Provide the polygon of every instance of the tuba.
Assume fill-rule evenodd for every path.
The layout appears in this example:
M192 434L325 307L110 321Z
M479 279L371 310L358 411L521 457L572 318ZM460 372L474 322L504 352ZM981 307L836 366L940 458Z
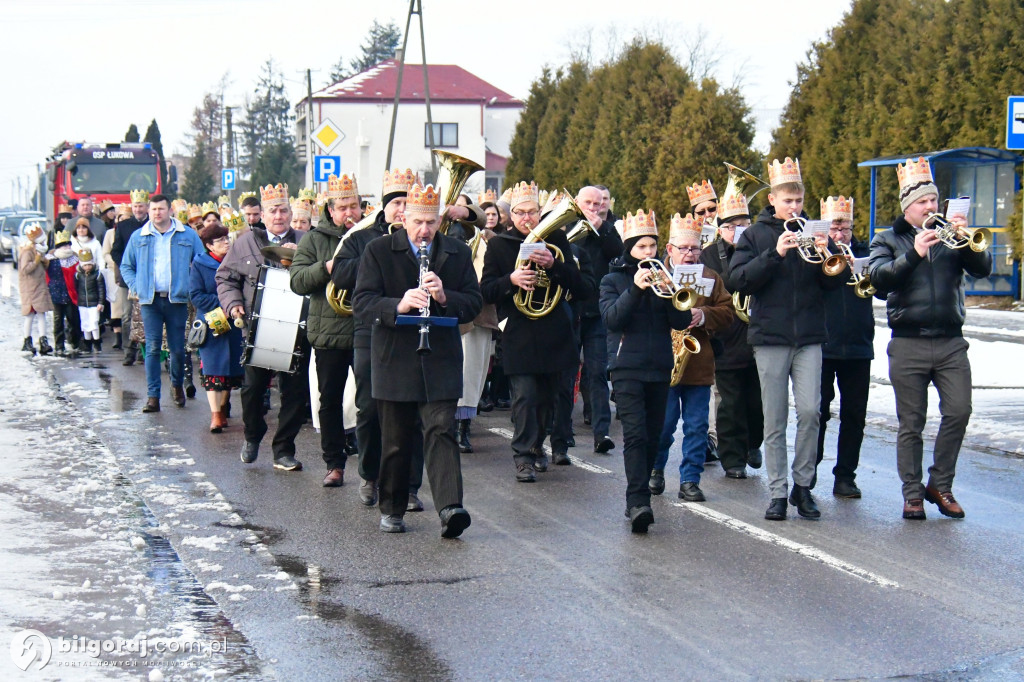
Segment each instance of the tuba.
M532 292L520 289L515 292L513 301L517 309L529 319L538 319L547 315L558 305L562 295L562 286L552 284L545 270L537 270L537 278ZM523 243L538 243L572 221L583 219L584 215L566 190L565 197L530 231ZM564 262L565 256L558 247L550 244L546 247L551 250L556 260ZM517 259L514 269L533 268L533 263L527 259ZM542 290L543 296L538 298Z
M329 305L339 316L350 317L353 313L348 291L338 289L333 282L329 281L326 288L326 298ZM372 227L377 219L377 215L383 211L383 206L363 218L352 226L342 237L334 253L335 257L339 254L343 244L347 238L357 231Z
M961 249L968 246L972 251L979 252L986 250L992 242L992 232L987 228L959 228L952 223L952 221L937 213L930 213L925 219L923 224L926 228L931 223L936 235L945 246L951 249Z
M439 192L444 188L442 196L442 206L454 205L468 179L474 173L485 168L471 160L453 153L440 150L433 150L436 160L440 168L435 186ZM438 230L442 234L446 234L453 220L446 216L442 216Z
M698 340L690 334L689 330L672 330L672 345L674 361L670 379L670 386L678 386L682 381L685 370L691 357L701 352L701 346Z
M749 324L749 315L750 295L743 296L739 291L732 293L732 301L736 317L744 323Z
M695 289L682 285L677 285L673 280L667 268L660 260L650 258L639 261L638 267L647 268L651 271L650 279L652 292L660 298L669 299L674 307L680 311L690 310L696 303L698 296Z
M733 194L743 194L748 202L761 192L770 188L769 184L765 182L760 178L732 164L725 162L724 164L728 170L728 181L727 186L722 196L729 196ZM747 191L754 187L758 188L751 194L747 194Z

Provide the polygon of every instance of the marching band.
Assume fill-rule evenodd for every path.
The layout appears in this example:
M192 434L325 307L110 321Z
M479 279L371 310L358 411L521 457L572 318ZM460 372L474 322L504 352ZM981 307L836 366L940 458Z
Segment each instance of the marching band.
M137 192L114 229L113 247L126 321L133 306L142 308L150 398L144 411L159 411L159 334L166 325L175 403L181 406L184 298L179 261L160 255L163 243L186 245L195 259L192 302L197 310L188 348L199 347L207 391L230 391L239 377L192 333L209 322L209 338L225 333L212 320L219 316L236 324L223 358L242 358L243 463L253 464L265 432L268 388L276 377L282 403L273 444L274 468L299 471L294 442L312 404L318 412L325 487L342 486L347 456L358 454L359 502L379 508L382 532L404 532L404 514L424 509L417 495L425 468L444 537L458 537L471 523L464 507L460 454L473 452L468 430L475 414L501 400L499 383L509 380L513 429L511 447L516 482L535 482L550 464L571 465L573 393L580 385L597 454L611 451L609 394L622 425L627 517L633 533L646 533L654 520L650 496L662 494L676 428L682 419L679 499L705 502L700 484L711 429L726 479L741 479L765 464L771 500L764 519L784 520L791 504L804 519L821 517L813 496L837 383L841 401L833 494L849 500L862 496L854 481L864 429L874 328L871 294L888 302L890 371L900 424L896 461L905 499L903 518L924 519L927 500L949 517L965 516L952 491L956 460L970 413L970 368L963 339L963 273L985 277L993 266L983 235L969 234L963 219L938 215L938 194L927 161L909 159L899 169L902 216L868 245L852 240L853 200L843 196L822 198L819 222L806 215L799 160L787 158L768 165L768 183L729 165L729 185L720 197L706 178L687 187L692 211L674 215L663 250L653 210L630 211L617 229L607 188L589 185L576 193L542 192L529 179L516 182L500 198L490 189L474 203L461 189L479 165L448 153L438 186L422 185L411 168L386 171L379 206L365 211L354 175L331 176L324 196L305 189L292 199L285 184L269 185L240 201L240 215L223 201L191 210ZM943 416L927 484L922 484L922 435L929 382L939 388ZM211 400L211 432L223 431L230 405L221 394ZM791 386L796 409L796 438L792 458L786 440ZM763 211L754 218L747 204L762 188L769 191ZM125 339L131 365L138 345ZM203 228L198 236L184 224L192 220ZM346 402L356 415L346 425Z

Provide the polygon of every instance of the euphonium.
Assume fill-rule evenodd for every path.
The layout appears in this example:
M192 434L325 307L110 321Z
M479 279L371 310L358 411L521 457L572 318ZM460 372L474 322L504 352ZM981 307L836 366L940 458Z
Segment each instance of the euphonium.
M576 243L584 239L591 234L599 236L596 228L585 218L580 220L571 228L567 232L567 240L571 243Z
M928 228L929 222L933 224L932 228L941 242L950 249L958 249L969 247L972 251L979 252L986 250L992 242L992 232L987 228L958 228L949 220L937 213L930 213L925 219L924 226Z
M736 317L741 321L749 324L749 313L750 295L741 295L739 291L732 293L732 301L734 308Z
M691 356L701 353L701 346L698 340L690 334L689 330L671 330L674 361L670 381L670 386L676 386L680 384Z
M326 296L328 304L339 316L349 317L353 314L348 290L339 290L331 280L327 285ZM384 208L379 208L356 223L343 235L334 253L335 258L340 252L342 246L347 238L357 231L374 226L378 214L382 212Z
M831 253L827 247L819 247L814 237L803 233L803 228L807 221L799 215L784 221L784 228L797 233L798 247L798 253L805 262L813 264L821 264L823 272L829 276L837 276L846 266L846 260L843 255ZM789 228L790 224L797 224L796 229Z
M469 177L477 171L485 169L482 166L471 160L453 153L440 150L433 150L436 160L440 168L435 186L440 192L443 187L442 206L449 206L454 205ZM438 230L442 234L446 234L452 220L446 215L442 215Z
M518 310L525 316L531 319L537 319L550 313L558 305L562 295L562 286L555 285L554 290L545 270L534 268L533 263L527 259L517 259L514 269L531 268L538 270L533 291L517 290L513 300ZM523 243L535 243L542 242L549 236L574 220L584 219L583 213L566 191L565 196L530 232ZM561 250L556 246L548 244L547 248L551 250L556 260L563 262L565 257ZM543 297L537 300L543 290Z
M742 169L732 164L725 162L728 172L728 183L725 191L721 196L725 197L737 194L743 194L748 202L761 192L770 188L770 185L761 179ZM751 194L746 193L752 186L758 188Z
M675 284L667 268L660 260L649 258L640 261L638 267L651 269L650 281L652 292L658 297L668 299L677 310L684 311L689 310L695 305L698 296L695 289Z

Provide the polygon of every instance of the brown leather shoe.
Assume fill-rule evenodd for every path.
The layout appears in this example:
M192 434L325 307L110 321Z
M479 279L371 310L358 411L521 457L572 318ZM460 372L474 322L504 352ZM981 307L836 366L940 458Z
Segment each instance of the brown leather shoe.
M903 518L911 520L925 520L926 516L922 499L910 499L905 501L903 511Z
M323 487L341 487L344 483L344 470L342 469L333 468L329 470L323 481Z
M221 422L221 417L220 412L215 412L211 414L210 433L221 433L223 430L223 426Z
M183 387L172 387L172 393L173 401L179 408L183 408L186 404L186 400L185 393Z
M925 500L938 506L940 513L948 517L955 518L965 518L965 513L960 504L956 501L951 492L940 492L931 485L927 485L925 493Z
M159 412L160 410L159 398L153 397L148 397L146 404L142 407L142 412L145 413Z

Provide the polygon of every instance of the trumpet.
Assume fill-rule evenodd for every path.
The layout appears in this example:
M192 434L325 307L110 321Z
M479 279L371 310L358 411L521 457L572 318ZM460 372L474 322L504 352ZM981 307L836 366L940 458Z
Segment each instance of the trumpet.
M869 276L866 271L859 274L854 273L848 285L854 287L854 293L861 298L870 298L877 292L876 288L871 284ZM836 245L843 257L848 259L852 266L853 262L856 258L849 245L842 242L836 242Z
M739 291L732 293L732 301L736 316L740 321L749 324L749 315L750 295L743 296Z
M650 269L649 280L651 284L651 291L660 298L668 299L677 310L684 311L689 310L695 305L698 295L694 288L677 285L673 280L666 266L659 260L651 258L640 260L639 267Z
M958 228L952 221L937 213L930 213L925 219L923 224L926 228L931 222L936 235L943 244L951 249L958 249L969 247L972 251L979 252L986 250L992 242L992 232L987 228Z
M532 290L528 291L520 289L515 292L513 301L517 309L529 319L538 319L545 316L555 309L562 297L562 287L552 283L546 271L535 267L529 259L516 259L515 269L531 268L537 271L536 281ZM583 214L566 190L563 200L543 218L538 225L531 229L523 243L538 243L572 221L585 218ZM564 263L565 257L560 248L554 245L545 244L557 260Z
M837 276L846 266L846 260L844 256L839 254L832 254L827 247L819 247L814 236L803 234L803 228L807 221L799 215L784 221L784 228L797 234L798 253L805 262L813 264L821 264L823 272L829 276ZM796 229L790 228L790 224L796 224Z
M678 386L681 382L691 356L701 353L701 343L687 330L672 330L672 341L674 361L670 379L670 386Z

